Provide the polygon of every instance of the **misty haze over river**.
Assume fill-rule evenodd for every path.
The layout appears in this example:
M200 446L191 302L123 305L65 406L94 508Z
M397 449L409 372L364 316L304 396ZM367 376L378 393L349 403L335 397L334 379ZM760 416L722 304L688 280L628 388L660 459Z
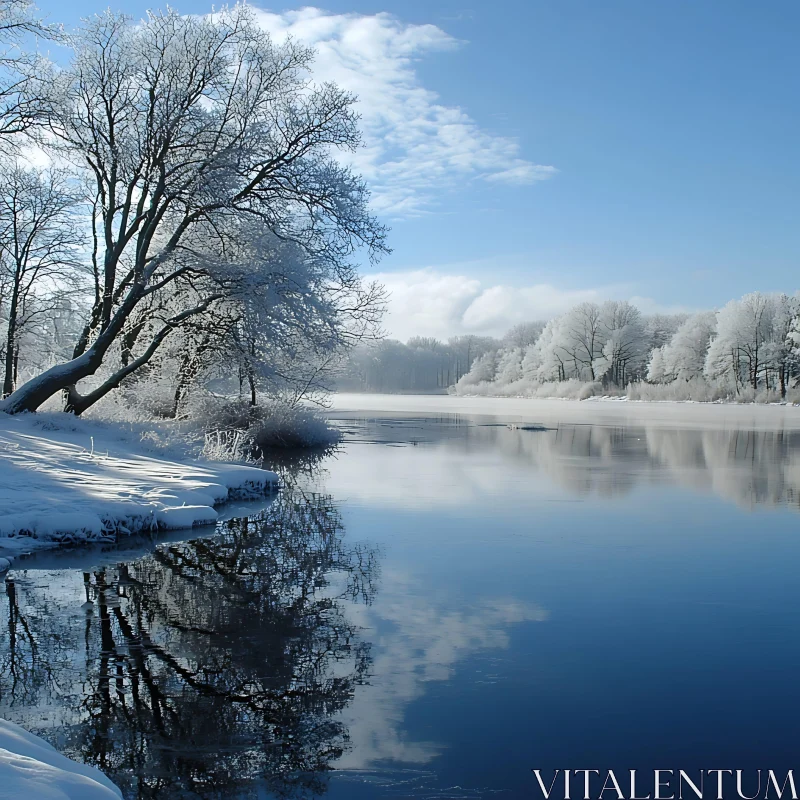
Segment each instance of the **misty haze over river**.
M800 412L798 408L339 395L327 417L345 433L339 451L319 457L297 456L276 464L286 487L269 505L239 508L250 515L155 541L133 538L113 547L40 553L14 565L0 602L0 715L46 737L67 755L102 768L129 798L502 798L540 798L532 768L797 769L799 681Z

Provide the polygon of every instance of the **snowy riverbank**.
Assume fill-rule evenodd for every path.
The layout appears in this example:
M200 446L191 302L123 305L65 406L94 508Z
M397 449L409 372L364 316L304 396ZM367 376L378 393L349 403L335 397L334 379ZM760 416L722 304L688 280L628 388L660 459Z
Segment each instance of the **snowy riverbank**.
M115 425L78 419L66 414L0 415L0 556L35 548L79 541L99 541L142 530L189 528L217 520L215 507L230 500L257 499L278 487L277 474L256 467L226 463L177 460L150 453L134 435Z
M100 771L92 767L75 762L59 753L45 741L10 722L0 719L0 800L23 798L27 800L119 800L122 796L120 790Z

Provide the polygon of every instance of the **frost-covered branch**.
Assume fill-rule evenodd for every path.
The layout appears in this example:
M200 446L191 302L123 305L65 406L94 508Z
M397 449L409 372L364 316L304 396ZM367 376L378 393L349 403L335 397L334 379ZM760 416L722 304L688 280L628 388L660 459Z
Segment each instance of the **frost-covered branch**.
M72 64L51 77L44 137L61 158L73 164L87 191L94 298L69 363L58 364L15 391L1 406L7 413L35 409L57 392L65 391L73 410L87 408L98 394L92 389L81 399L80 383L106 368L120 338L129 334L140 307L165 296L177 320L184 302L191 308L211 296L247 306L246 294L266 304L272 333L279 337L281 352L293 336L333 350L352 333L359 337L375 326L383 295L377 287L363 287L349 260L361 246L375 259L386 251L385 231L368 212L368 193L362 180L337 161L337 151L355 149L360 142L353 97L332 84L310 85L308 71L313 53L293 42L274 44L246 6L235 6L209 17L183 17L174 12L151 13L141 25L110 11L87 21L72 39ZM281 257L271 262L269 249L259 248L242 261L242 239L251 235ZM136 334L136 347L145 353L157 334L144 325ZM128 376L141 357L130 352L122 368ZM275 344L259 354L268 358Z

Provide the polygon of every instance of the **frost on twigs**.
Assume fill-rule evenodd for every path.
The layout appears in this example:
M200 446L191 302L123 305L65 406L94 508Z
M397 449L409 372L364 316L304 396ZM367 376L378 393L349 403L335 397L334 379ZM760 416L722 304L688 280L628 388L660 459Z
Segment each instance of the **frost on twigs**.
M50 317L36 348L21 340L1 409L11 414L36 410L52 398L63 398L64 409L80 415L120 388L144 392L151 378L168 373L174 385L160 411L174 418L183 415L185 399L194 388L216 378L238 383L251 396L288 388L300 397L325 387L336 364L352 344L377 332L384 297L381 287L361 279L354 261L362 248L373 261L386 252L385 229L370 212L368 191L362 179L343 163L341 155L361 145L354 97L332 84L311 81L312 52L293 41L273 42L247 5L236 5L209 16L182 16L174 11L152 12L141 23L108 11L85 21L69 39L71 55L64 67L35 73L41 100L32 124L43 150L70 168L70 185L79 193L73 207L85 240L81 243L78 294Z
M644 316L628 302L582 303L547 323L533 342L523 346L513 342L487 350L473 362L470 371L458 380L453 389L455 394L582 399L593 397L626 397L633 400L763 403L791 403L800 401L800 295L752 293L726 304L721 310L692 314Z
M338 431L330 427L314 409L301 406L290 406L277 400L267 401L257 406L251 406L245 402L218 400L205 402L196 412L195 418L207 428L203 456L212 460L239 461L258 457L266 451L278 448L324 448L331 447L338 443L340 435Z

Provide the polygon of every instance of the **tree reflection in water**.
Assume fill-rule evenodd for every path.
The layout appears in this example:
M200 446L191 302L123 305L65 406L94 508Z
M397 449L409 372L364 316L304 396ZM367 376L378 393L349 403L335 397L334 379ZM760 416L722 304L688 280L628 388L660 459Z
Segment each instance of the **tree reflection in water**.
M30 726L44 707L58 707L59 747L70 755L102 769L132 798L226 798L255 796L259 787L280 798L312 797L326 791L326 772L347 747L348 733L336 715L349 704L356 686L366 681L370 666L369 646L345 616L348 602L371 602L377 573L376 552L365 547L345 547L341 519L329 497L290 489L258 516L222 523L215 537L162 546L137 561L84 574L84 590L93 607L80 631L73 616L48 612L49 594L10 579L5 584L9 639L0 648L0 713Z

